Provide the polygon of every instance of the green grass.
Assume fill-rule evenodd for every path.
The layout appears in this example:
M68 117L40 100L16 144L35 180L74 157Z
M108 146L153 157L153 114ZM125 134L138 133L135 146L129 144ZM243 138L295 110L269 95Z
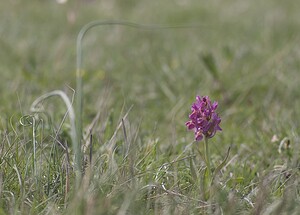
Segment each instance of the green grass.
M300 144L299 133L300 111L299 71L300 67L299 39L300 18L297 1L193 1L168 1L160 2L128 0L124 1L70 1L62 6L53 1L14 1L1 3L0 14L0 90L1 94L0 119L0 214L296 214L299 210L299 160ZM66 114L67 109L62 101L56 97L43 101L44 113L34 113L30 112L30 106L37 97L54 90L62 90L73 100L76 83L76 37L82 26L95 20L116 19L148 24L164 24L177 25L198 24L201 28L185 29L171 29L148 31L118 26L108 26L95 28L87 34L83 43L84 93L83 119L84 139L83 144L89 145L91 128L92 140L92 154L87 147L84 157L84 174L81 186L75 190L74 151L72 144L71 124ZM193 143L193 132L188 132L184 124L187 120L191 105L197 94L209 96L218 101L223 131L210 140L211 166L215 169L226 156L227 148L232 147L226 164L217 176L212 189L215 193L209 200L205 197L202 186L205 163L198 150L203 153L203 142ZM272 141L274 134L278 139Z

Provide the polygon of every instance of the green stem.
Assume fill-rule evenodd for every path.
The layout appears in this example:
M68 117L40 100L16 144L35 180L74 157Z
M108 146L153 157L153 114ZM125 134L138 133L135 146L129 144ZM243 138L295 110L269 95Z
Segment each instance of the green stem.
M205 137L204 139L205 145L205 158L207 171L205 177L206 182L205 185L205 197L210 203L212 196L212 174L211 170L210 159L208 143L208 138Z
M211 179L211 171L210 160L209 151L208 144L208 140L205 136L204 140L205 144L205 157L208 173L208 179L210 185Z

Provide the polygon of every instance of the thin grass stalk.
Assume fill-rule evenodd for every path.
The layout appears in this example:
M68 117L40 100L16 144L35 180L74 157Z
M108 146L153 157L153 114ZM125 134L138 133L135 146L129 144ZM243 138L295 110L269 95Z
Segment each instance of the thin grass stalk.
M21 117L20 122L21 125L25 127L27 126L31 126L32 128L32 136L33 150L32 165L33 169L33 173L35 177L37 176L36 163L36 121L34 116L30 115L25 115L27 116ZM17 159L18 157L18 151L17 152ZM18 147L16 148L18 149Z
M65 205L65 209L67 206L68 199L70 188L70 176L69 172L70 168L70 161L68 148L67 143L65 143L65 147L66 161L66 173L65 190L65 199L64 197L65 203L64 201Z
M93 145L93 135L91 129L89 133L90 133L90 141L89 156L89 164L91 168L92 165L92 159Z
M37 176L36 163L36 134L35 132L36 122L34 117L32 117L32 132L33 148L33 166L34 174L35 178Z

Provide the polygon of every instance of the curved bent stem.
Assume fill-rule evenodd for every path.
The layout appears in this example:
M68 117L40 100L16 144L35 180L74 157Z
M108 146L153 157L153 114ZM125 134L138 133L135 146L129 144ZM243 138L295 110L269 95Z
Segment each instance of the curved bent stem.
M208 26L199 24L179 25L159 25L153 24L151 25L141 24L125 21L105 21L97 20L89 23L83 26L80 31L77 37L77 46L76 53L77 51L76 68L76 101L75 105L76 105L75 109L76 117L76 130L78 138L80 139L79 144L81 144L82 134L82 115L83 103L83 99L82 95L83 95L82 89L83 85L82 78L82 45L83 39L87 32L91 29L98 26L121 26L144 30L151 30L174 29L197 28L207 27Z
M47 99L54 96L59 96L64 102L67 108L68 113L71 126L71 138L73 146L75 157L75 164L76 184L76 188L78 188L80 184L81 178L81 153L80 142L78 136L76 132L75 121L75 115L74 110L72 106L72 104L67 96L64 92L59 90L55 90L55 91L50 92L41 96L34 101L31 106L31 111L34 112L41 112L41 111L38 107L39 104L46 99Z

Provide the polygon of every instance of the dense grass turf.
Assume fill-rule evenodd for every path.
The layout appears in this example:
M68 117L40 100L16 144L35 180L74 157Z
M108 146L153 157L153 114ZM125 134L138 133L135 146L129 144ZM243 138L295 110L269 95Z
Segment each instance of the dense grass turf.
M0 72L1 110L0 185L0 214L200 214L296 214L299 210L299 163L300 141L299 137L300 105L299 75L300 65L300 18L298 2L293 0L239 1L144 1L74 1L61 4L49 0L39 1L35 0L25 1L15 0L1 3L0 14ZM198 24L197 28L166 29L150 31L119 26L108 26L95 28L86 35L83 44L83 92L84 96L83 121L84 136L83 145L89 145L84 154L84 175L81 186L75 189L74 152L71 142L70 122L66 114L67 109L62 101L55 97L43 102L44 112L33 114L29 107L36 98L53 90L62 90L73 100L76 83L76 37L82 26L95 19L103 20L114 19L150 24L179 25ZM188 132L184 124L188 119L191 104L197 94L209 96L218 101L223 131L210 140L209 144L212 166L215 170L225 157L230 146L230 153L225 165L216 176L210 196L204 194L205 164L203 157L203 142L193 142L193 132Z

